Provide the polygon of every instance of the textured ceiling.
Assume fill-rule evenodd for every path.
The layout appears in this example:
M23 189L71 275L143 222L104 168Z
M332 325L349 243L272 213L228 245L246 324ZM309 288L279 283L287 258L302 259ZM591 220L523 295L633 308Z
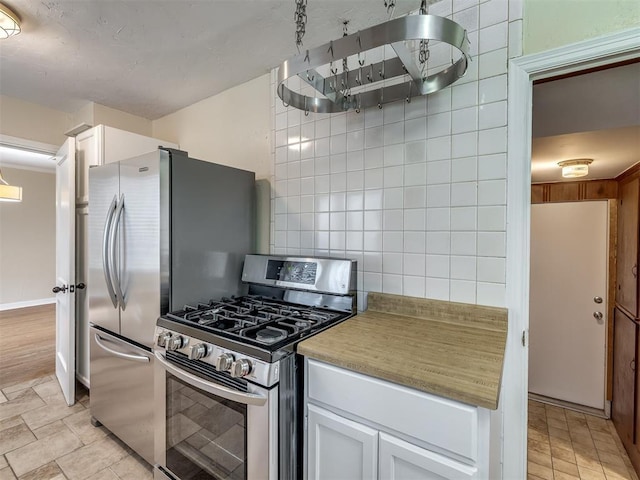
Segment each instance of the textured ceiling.
M294 1L258 0L41 0L2 0L22 18L22 33L0 43L0 93L68 112L74 112L90 101L150 119L155 119L266 73L296 52L294 41ZM308 23L304 44L313 47L342 36L342 20L350 20L349 28L352 32L385 21L388 17L382 0L308 0ZM397 0L396 16L419 8L419 0Z

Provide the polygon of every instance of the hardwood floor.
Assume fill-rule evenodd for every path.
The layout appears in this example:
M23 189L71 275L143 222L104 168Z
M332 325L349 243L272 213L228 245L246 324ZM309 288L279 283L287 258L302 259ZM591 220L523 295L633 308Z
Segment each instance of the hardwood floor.
M55 373L55 304L9 310L0 312L0 389L16 384L42 377Z

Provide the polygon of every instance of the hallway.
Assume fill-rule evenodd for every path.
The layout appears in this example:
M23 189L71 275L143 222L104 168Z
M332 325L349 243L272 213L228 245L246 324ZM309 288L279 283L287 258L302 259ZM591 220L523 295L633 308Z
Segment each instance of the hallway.
M611 421L558 407L529 400L528 440L528 480L639 480L633 468Z

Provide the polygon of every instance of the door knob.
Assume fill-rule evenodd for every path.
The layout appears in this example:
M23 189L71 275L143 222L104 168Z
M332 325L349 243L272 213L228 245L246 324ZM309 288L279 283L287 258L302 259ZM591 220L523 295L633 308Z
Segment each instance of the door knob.
M53 293L57 293L61 292L64 293L67 291L68 287L65 285L61 286L63 287L54 286L52 290Z
M602 297L596 296L597 297L593 297L595 298L593 299L595 303L600 304L604 301L603 300Z
M86 284L84 283L80 283L76 285L76 288L80 290L84 289L86 288Z
M603 318L603 313L598 311L597 311L593 313L594 318L597 320L602 320Z

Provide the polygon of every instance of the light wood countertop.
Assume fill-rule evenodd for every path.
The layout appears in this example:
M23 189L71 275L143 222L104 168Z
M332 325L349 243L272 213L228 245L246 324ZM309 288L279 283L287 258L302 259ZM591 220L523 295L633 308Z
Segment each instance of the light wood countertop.
M458 401L491 409L497 409L503 367L507 330L507 309L375 293L368 293L368 310L298 344L299 354L357 372Z

